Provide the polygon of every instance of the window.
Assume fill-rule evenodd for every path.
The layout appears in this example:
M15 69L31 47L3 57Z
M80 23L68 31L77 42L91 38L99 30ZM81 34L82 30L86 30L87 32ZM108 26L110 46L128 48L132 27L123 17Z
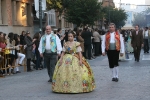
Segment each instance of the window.
M48 25L52 26L56 26L56 21L55 10L50 10L48 13Z
M69 28L69 21L68 23L65 19L65 27L68 28Z
M32 23L30 22L32 22L31 17L31 4L30 3L20 2L22 1L13 0L12 3L12 19L13 25L29 26L31 26Z
M6 24L8 24L7 21L7 11L6 0L0 0L0 24L8 25Z

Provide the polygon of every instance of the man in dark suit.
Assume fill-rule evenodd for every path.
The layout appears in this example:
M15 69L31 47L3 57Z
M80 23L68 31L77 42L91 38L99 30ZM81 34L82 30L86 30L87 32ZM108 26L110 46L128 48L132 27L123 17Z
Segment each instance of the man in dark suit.
M131 44L134 50L134 53L135 61L139 62L140 56L141 47L143 46L143 35L141 30L139 30L139 25L137 25L136 24L135 29L136 30L132 31L132 37Z
M92 33L87 30L87 28L84 28L84 30L82 34L81 35L81 36L84 40L84 51L83 55L86 59L87 58L86 55L87 50L88 52L88 59L91 60L91 44L92 42L91 41Z

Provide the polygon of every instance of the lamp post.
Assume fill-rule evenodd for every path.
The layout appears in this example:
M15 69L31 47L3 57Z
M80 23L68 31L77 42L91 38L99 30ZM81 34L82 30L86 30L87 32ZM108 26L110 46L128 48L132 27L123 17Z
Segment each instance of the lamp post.
M110 12L114 10L109 10L109 25L111 21L110 15Z
M42 0L39 0L39 27L41 34L42 32Z
M120 5L119 9L121 9L121 0L120 1Z
M110 22L110 9L109 11L109 24Z
M61 15L59 15L58 19L59 17L59 26L61 29Z

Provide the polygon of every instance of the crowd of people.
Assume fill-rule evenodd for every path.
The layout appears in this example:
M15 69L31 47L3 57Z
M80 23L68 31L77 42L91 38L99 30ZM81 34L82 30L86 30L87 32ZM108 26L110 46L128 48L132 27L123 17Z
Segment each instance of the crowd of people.
M41 58L38 49L38 47L40 39L40 33L38 33L34 34L33 40L31 36L30 38L30 33L28 32L22 31L21 35L15 34L11 32L8 34L6 34L2 32L0 32L0 48L1 56L0 54L1 61L2 65L1 63L0 72L1 76L10 75L20 73L22 72L19 69L20 65L21 66L27 65L27 72L33 71L32 70L30 64L32 59L32 62L36 65L35 68L37 70L41 70L43 67L41 63ZM26 59L26 63L24 63L25 57ZM34 58L34 57L36 57L36 62Z
M30 32L22 31L21 35L15 34L11 32L7 34L0 32L0 51L1 53L0 58L0 62L3 63L0 68L0 74L4 76L13 74L20 73L19 66L23 66L23 61L26 59L27 72L32 72L33 70L31 67L31 61L35 64L34 68L37 70L42 70L43 68L47 68L49 78L48 82L52 82L52 90L55 92L72 93L89 92L94 90L95 86L95 82L92 70L86 59L91 60L95 59L101 55L105 56L107 53L109 64L109 68L112 69L112 81L119 82L118 73L118 68L119 64L118 63L119 59L121 60L125 59L129 59L128 53L134 53L135 61L139 62L140 56L141 47L144 46L144 53L149 53L149 37L150 33L147 26L144 30L140 30L138 25L135 26L135 30L117 30L114 23L110 23L108 31L98 30L97 28L93 29L86 28L82 29L66 30L64 34L62 34L62 29L60 28L56 31L52 31L51 26L46 26L43 36L39 32L35 33L32 39ZM41 64L43 60L44 64ZM79 67L82 66L82 68Z

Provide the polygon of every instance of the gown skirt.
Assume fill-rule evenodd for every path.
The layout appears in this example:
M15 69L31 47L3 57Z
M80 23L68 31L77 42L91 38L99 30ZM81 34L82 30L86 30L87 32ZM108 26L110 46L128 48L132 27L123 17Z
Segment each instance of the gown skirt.
M95 82L92 70L91 69L89 64L83 56L82 61L82 66L80 66L79 62L79 58L78 54L65 54L63 57L62 64L60 65L59 61L57 62L53 76L52 83L52 90L53 92L62 93L79 93L90 92L94 90L95 88Z

